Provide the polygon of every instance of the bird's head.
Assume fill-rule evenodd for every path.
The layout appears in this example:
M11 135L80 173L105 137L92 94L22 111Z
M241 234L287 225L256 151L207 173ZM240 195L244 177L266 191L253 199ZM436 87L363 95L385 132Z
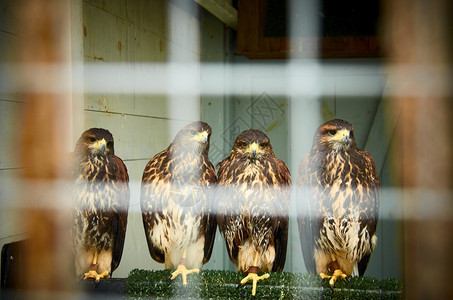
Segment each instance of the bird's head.
M343 151L356 147L356 144L353 133L354 129L353 125L346 121L338 119L334 119L325 123L319 127L316 136L315 134L314 146L319 145L322 149L327 150L332 150L336 152Z
M80 156L87 157L103 157L111 155L114 155L114 142L112 134L107 130L100 128L91 128L83 133L79 139L76 145L75 152Z
M269 139L266 134L258 130L251 129L243 132L238 136L232 149L231 154L236 157L245 157L251 161L255 161L260 158L264 156L275 156Z
M211 127L206 123L199 121L189 124L179 131L171 144L184 151L206 152L206 154L209 150L209 145L211 133Z

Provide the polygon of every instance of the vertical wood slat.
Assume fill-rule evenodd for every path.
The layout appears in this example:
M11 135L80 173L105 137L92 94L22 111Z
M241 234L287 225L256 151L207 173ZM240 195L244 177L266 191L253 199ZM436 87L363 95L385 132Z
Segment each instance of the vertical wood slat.
M452 8L451 1L430 1L415 0L393 1L389 0L385 2L388 21L385 25L387 42L386 46L389 56L390 65L394 71L391 75L395 85L395 94L392 100L394 109L401 112L395 139L399 142L396 160L400 162L399 175L403 189L404 215L404 291L406 299L453 299L453 289L449 278L453 264L451 230L453 225L452 202L453 143L451 138L452 120L451 68L452 64L451 30Z
M23 131L19 133L20 139L19 156L23 165L22 212L23 220L30 238L26 251L24 282L28 292L39 292L44 298L58 291L67 291L70 287L70 273L69 244L67 240L68 231L65 202L58 186L59 180L64 178L65 166L67 162L69 141L72 136L67 123L70 119L70 93L64 89L69 86L68 62L70 57L69 2L57 0L37 0L31 1L23 0L17 12L20 16L18 26L22 27L25 37L17 50L19 54L19 62L22 67L18 77L25 103L22 115L24 122ZM33 73L29 70L29 66L41 66ZM62 92L51 91L52 87L63 87Z

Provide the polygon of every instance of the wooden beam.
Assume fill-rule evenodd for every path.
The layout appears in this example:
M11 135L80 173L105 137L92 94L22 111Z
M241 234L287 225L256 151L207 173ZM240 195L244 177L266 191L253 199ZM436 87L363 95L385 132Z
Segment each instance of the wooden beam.
M216 17L225 24L231 28L237 30L237 10L232 6L225 0L193 0Z
M397 143L394 159L400 164L395 170L400 180L399 186L403 187L404 237L403 263L404 269L404 299L453 299L453 288L450 277L453 264L452 248L453 206L452 198L453 184L453 143L451 138L453 110L451 89L453 58L453 48L451 43L453 8L452 2L448 0L435 1L411 0L394 1L386 0L384 8L386 19L384 30L392 81L395 86L391 103L396 111L401 111L394 139Z
M71 193L63 190L69 185L61 183L66 178L70 147L68 132L71 109L70 93L52 90L54 86L71 86L68 82L71 77L69 65L70 49L70 35L69 20L70 9L69 2L57 0L28 0L20 2L15 15L20 16L18 26L24 34L24 39L17 46L19 61L25 67L20 69L16 77L20 80L19 85L22 89L18 91L24 99L23 128L17 128L18 142L18 157L24 167L22 174L20 211L22 218L16 221L23 223L30 238L24 251L24 264L26 268L21 284L25 287L24 292L40 292L36 295L24 294L39 299L59 297L55 293L72 293L75 287L70 272L73 263L71 243L68 239L71 226L69 205ZM36 71L30 72L27 66L39 66Z

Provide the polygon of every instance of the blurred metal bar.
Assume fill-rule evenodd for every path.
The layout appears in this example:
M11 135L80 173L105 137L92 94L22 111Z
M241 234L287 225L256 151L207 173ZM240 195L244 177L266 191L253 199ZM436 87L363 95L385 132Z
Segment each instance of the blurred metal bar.
M385 30L387 41L386 45L391 66L402 67L410 67L416 65L422 65L418 72L406 73L390 73L390 80L395 84L396 96L392 100L395 110L401 112L397 127L396 139L399 143L395 159L401 163L398 167L399 174L404 191L403 195L404 207L404 291L406 299L453 299L453 287L450 279L453 263L452 251L453 247L452 233L453 219L452 198L453 159L452 128L452 94L451 85L453 81L451 72L452 62L452 2L448 0L438 1L410 0L397 1L387 0L385 4ZM436 215L429 219L422 219L412 217L422 214L431 206L438 207L450 218L441 218ZM433 190L438 194L433 197L421 192L425 189ZM428 202L428 206L420 205Z

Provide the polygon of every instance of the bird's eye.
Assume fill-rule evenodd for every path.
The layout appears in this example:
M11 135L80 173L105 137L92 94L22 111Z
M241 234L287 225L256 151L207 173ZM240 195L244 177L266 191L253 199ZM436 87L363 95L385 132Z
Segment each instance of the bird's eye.
M329 130L328 133L330 136L334 136L336 134L336 130Z
M90 143L93 143L97 140L93 137L90 137L89 140Z
M247 145L247 143L246 142L242 142L239 144L243 147L246 147Z
M260 144L260 147L265 148L263 147L268 147L269 145L269 143L268 142L264 142Z
M191 130L188 132L192 135L196 135L197 132L195 130Z
M114 147L113 146L113 141L112 143L111 141L107 143L107 147L110 148Z

